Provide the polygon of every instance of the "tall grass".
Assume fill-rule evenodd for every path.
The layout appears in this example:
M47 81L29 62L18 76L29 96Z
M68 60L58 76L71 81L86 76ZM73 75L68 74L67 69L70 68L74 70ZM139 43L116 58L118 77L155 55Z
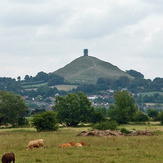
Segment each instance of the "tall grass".
M151 136L134 136L126 137L128 136L110 137L87 137L75 136L79 133L84 130L90 130L90 128L79 127L81 128L62 128L55 132L40 132L38 134L35 130L21 129L14 131L14 129L10 130L0 130L0 152L1 156L5 153L11 151L15 152L16 159L16 163L35 163L39 162L46 163L70 163L68 162L77 163L113 163L124 163L133 162L142 163L146 162L148 163L163 162L163 146L162 144L163 140L163 136L159 135ZM35 149L26 151L26 146L30 140L37 139L39 138L43 138L45 142L45 149ZM79 142L83 141L86 142L86 146L82 148L75 148L75 147L64 149L59 148L59 144L65 143L70 141ZM139 128L139 126L124 126L129 129L132 128ZM156 130L161 130L162 128L161 126L157 126ZM155 131L152 127L150 130ZM143 129L142 125L141 127L144 131L145 125Z

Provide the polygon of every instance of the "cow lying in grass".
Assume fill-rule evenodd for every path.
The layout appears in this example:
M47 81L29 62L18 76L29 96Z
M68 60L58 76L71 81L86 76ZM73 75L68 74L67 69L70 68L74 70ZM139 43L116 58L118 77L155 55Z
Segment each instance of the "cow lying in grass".
M76 145L73 141L71 142L59 145L60 148L64 148L76 146L74 147L82 147L86 145L84 142L76 143Z
M11 152L4 154L2 157L2 163L11 163L13 160L13 163L15 163L15 156L13 152Z
M64 148L71 147L75 145L75 143L73 141L71 142L59 145L60 148Z
M29 141L29 142L26 148L27 150L35 148L43 148L44 146L44 140L42 139L36 139L38 140L33 140Z
M75 147L82 147L86 145L86 143L82 142L78 143L77 144L76 142Z

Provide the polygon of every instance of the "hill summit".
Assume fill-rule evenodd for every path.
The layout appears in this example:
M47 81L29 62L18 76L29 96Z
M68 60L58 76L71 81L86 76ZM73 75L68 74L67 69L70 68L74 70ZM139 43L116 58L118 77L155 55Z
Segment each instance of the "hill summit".
M94 57L85 55L86 56L82 56L74 60L70 63L54 72L56 74L65 78L65 81L72 83L77 83L82 84L80 83L91 84L95 84L99 78L105 78L109 79L113 81L117 80L118 78L122 76L126 76L131 79L134 78L127 73L119 69L118 67Z

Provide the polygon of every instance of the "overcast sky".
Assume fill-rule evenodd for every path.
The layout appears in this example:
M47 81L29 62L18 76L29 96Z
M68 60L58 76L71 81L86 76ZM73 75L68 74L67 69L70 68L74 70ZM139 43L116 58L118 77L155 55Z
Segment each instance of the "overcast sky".
M16 79L19 75L23 80L25 75L35 76L38 72L43 71L47 73L53 72L69 63L75 59L83 55L83 49L88 47L90 55L115 65L124 71L132 69L142 73L146 79L153 79L156 77L163 77L163 0L0 0L0 77L11 77Z

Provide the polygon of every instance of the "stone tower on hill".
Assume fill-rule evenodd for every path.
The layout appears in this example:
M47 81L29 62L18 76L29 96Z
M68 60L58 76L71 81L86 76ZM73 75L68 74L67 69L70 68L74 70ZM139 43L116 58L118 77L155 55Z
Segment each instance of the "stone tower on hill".
M84 49L83 52L84 52L84 56L88 56L88 49Z

